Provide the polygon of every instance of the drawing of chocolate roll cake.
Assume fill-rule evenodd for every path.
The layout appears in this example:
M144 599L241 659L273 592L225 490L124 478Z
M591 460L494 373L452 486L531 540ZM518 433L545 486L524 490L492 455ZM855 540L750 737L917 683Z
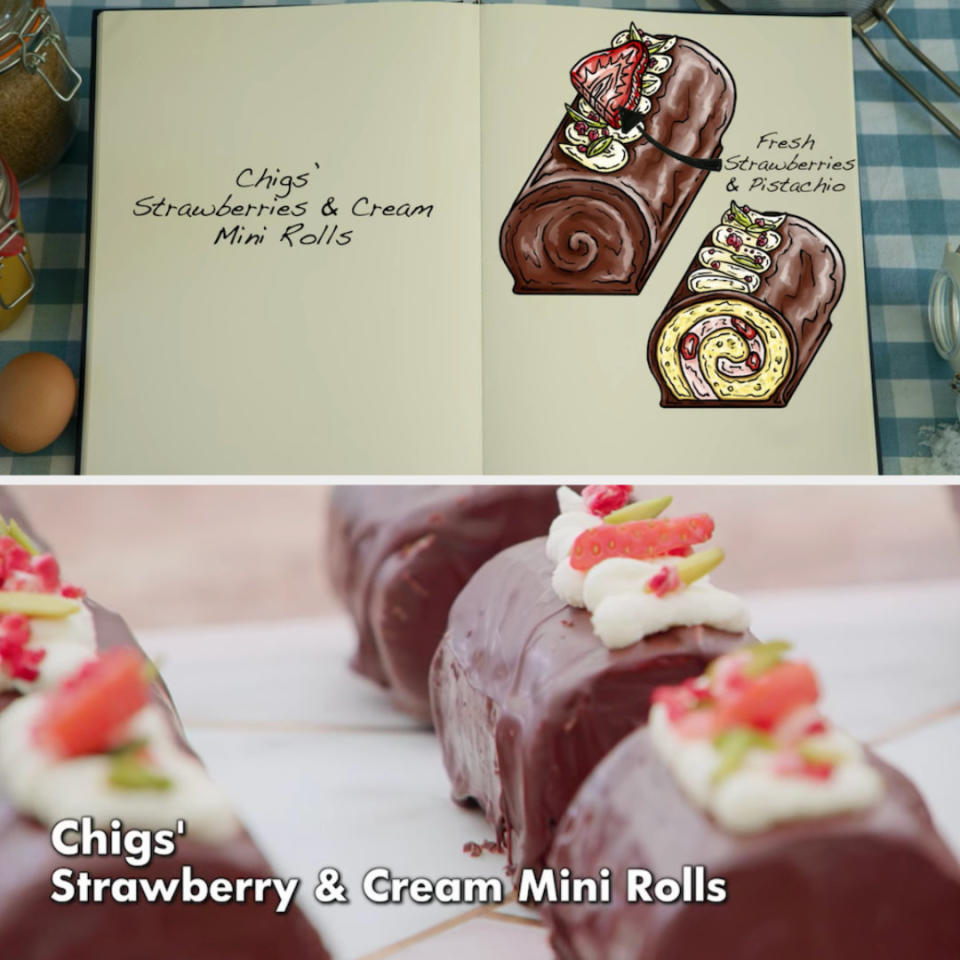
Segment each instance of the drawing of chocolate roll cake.
M610 871L613 889L610 902L548 904L543 913L560 960L680 960L708 956L717 960L896 960L907 957L947 960L960 956L960 867L936 828L922 796L909 779L831 723L818 709L818 681L811 667L782 657L783 643L751 646L714 662L709 675L655 692L649 726L630 735L595 769L572 802L558 830L548 866L581 877L595 877L603 867ZM644 894L630 891L628 871L637 887L651 874Z
M577 94L514 202L501 228L500 254L515 280L514 293L638 294L711 169L720 170L721 137L732 119L735 103L735 85L727 68L713 53L687 38L643 34L634 24L614 37L610 48L589 54L573 67L570 77Z
M845 274L843 258L833 241L813 223L794 215L760 212L733 204L705 240L652 331L648 346L648 363L661 388L661 406L786 407L831 327L831 315L842 294Z

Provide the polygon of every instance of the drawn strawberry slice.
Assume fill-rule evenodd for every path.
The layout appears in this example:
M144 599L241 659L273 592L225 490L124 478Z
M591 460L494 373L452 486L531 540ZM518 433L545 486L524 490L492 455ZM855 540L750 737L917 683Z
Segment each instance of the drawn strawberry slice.
M739 318L735 317L730 318L735 329L748 339L753 339L757 334L756 330L746 322Z
M587 55L574 66L571 72L571 79L575 88L606 121L611 126L617 128L621 126L619 112L621 108L635 110L640 100L643 75L649 61L649 53L645 45L637 40L630 40L622 45Z

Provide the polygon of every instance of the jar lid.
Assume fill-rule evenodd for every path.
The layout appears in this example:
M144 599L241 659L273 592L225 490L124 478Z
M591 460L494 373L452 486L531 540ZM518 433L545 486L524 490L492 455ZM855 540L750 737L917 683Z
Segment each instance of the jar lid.
M53 16L46 8L45 0L14 0L13 4L0 0L0 74L21 64L28 72L40 75L57 98L67 103L77 94L82 82L81 77L69 59ZM67 86L64 90L59 90L48 74L39 68L46 60L50 49L60 58L66 71L64 75Z
M0 19L0 72L10 69L22 60L24 49L28 50L45 28L50 16L45 10L45 0L36 0L36 3L25 3L21 9L7 10Z
M0 157L0 258L19 256L25 248L25 238L18 224L19 210L19 188L14 174L4 160Z

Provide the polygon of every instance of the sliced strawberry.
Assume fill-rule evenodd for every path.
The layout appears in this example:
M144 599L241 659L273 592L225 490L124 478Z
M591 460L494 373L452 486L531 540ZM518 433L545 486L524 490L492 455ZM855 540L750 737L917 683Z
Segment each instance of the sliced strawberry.
M649 60L649 51L641 41L629 40L620 46L588 54L571 69L571 80L573 85L595 111L599 113L609 125L619 129L621 123L619 111L622 107L634 110L640 102L643 75Z
M129 649L116 649L100 656L82 667L53 693L37 725L36 738L41 745L63 757L71 757L105 752L115 747L123 738L125 725L148 702L149 692L143 660Z
M699 344L699 339L697 335L693 333L688 333L682 339L680 348L682 357L687 360L691 360L695 358Z
M574 569L585 571L608 558L621 557L644 560L670 554L674 551L704 542L712 536L714 525L712 518L705 513L685 517L669 518L657 518L591 528L581 533L575 540L569 561Z
M814 672L807 664L799 662L783 662L760 675L742 689L730 693L720 701L718 709L718 722L721 728L746 725L764 731L771 731L781 719L798 708L816 702L819 695L818 683Z

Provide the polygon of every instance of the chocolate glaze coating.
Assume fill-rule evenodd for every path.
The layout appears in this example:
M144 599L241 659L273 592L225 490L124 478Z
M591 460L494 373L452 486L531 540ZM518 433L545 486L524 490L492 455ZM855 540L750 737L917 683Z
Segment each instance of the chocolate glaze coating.
M569 118L565 114L502 224L500 240L501 257L515 279L514 293L638 294L703 183L708 172L672 158L642 139L626 146L632 157L622 169L609 173L592 172L559 150ZM647 130L657 141L684 155L704 159L720 156L722 136L733 116L736 88L727 67L707 49L689 39L679 38L669 54L674 60L645 120Z
M331 501L328 542L328 564L334 586L351 615L358 632L358 648L352 664L356 671L388 687L397 705L427 725L430 721L428 678L430 662L446 628L450 606L466 582L485 561L505 547L546 531L557 510L555 487L535 486L464 486L342 487L335 490Z
M782 407L787 404L831 327L831 315L841 296L845 280L845 265L842 255L831 239L820 228L804 219L789 214L779 229L784 241L771 254L772 265L762 276L755 295L725 291L692 295L687 285L689 275L702 267L698 259L699 249L651 333L648 343L648 363L661 388L661 406L708 406ZM790 343L793 360L789 370L775 393L765 401L677 399L663 381L657 363L656 350L661 331L675 314L697 303L712 300L729 300L740 301L770 312L780 324ZM712 231L704 240L704 244L711 242Z
M545 555L545 538L539 538L505 550L479 569L451 609L449 630L436 654L430 675L434 719L455 801L477 801L507 848L511 871L542 864L556 827L574 793L599 760L628 733L646 722L653 688L701 674L711 660L753 637L704 627L674 628L617 651L606 648L593 631L588 612L566 606L551 589L552 565Z
M903 774L871 755L886 785L885 797L869 811L786 824L758 834L738 835L725 831L687 800L644 729L625 739L586 780L564 817L548 862L552 869L569 868L575 876L594 876L602 866L612 869L615 899L610 904L551 904L543 910L558 957L566 960L683 960L708 956L717 960L900 960L909 957L950 960L960 955L960 867L936 831L919 792ZM719 904L626 903L623 879L628 868L647 868L658 878L680 878L683 865L705 865L709 876L727 878L727 901Z
M276 898L261 904L107 903L100 904L56 903L50 900L53 873L60 868L89 872L92 877L146 877L153 880L178 878L181 868L188 863L196 876L207 878L269 877L275 875L246 830L222 845L179 837L175 856L154 858L148 868L131 868L120 858L63 857L52 849L48 829L14 809L0 788L0 957L18 960L172 960L273 960L278 956L294 960L330 960L317 933L296 905L283 915L275 914ZM144 655L121 617L90 601L100 650L129 647ZM167 689L159 679L153 685L153 701L164 710L184 748L191 752ZM6 491L0 491L0 511L7 519L14 517L38 544L42 544ZM9 693L0 695L0 710L9 705L18 695Z

